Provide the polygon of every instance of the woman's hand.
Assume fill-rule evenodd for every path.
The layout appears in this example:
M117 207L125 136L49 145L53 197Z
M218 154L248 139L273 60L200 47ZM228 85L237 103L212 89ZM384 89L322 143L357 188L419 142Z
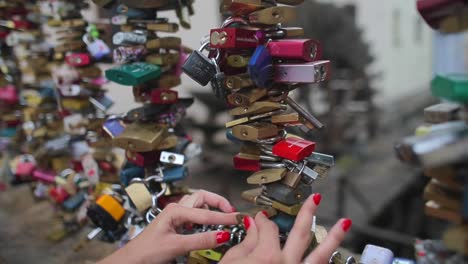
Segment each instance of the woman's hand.
M324 241L312 252L307 256L303 256L310 243L311 239L311 228L314 214L321 199L320 194L314 194L306 200L299 213L295 221L294 225L282 250L280 247L278 227L263 214L259 212L254 219L249 217L244 217L244 224L247 229L247 235L243 242L229 250L224 256L220 263L222 264L241 263L292 263L327 264L332 254L337 248L344 238L352 223L350 219L340 219L330 231Z
M193 194L184 196L178 203L171 203L147 226L143 232L125 246L110 256L100 262L101 264L110 263L166 263L179 256L188 254L191 250L196 250L214 248L228 241L229 239L229 233L216 231L186 235L178 234L177 230L187 224L228 225L237 224L235 209L232 206L226 199L216 194L205 191L198 191ZM217 212L206 210L205 207L212 207L220 209L223 212Z

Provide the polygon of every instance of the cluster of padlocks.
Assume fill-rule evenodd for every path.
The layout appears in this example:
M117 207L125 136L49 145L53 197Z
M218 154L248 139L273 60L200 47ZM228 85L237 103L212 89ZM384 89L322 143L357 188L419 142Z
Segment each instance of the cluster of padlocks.
M214 94L229 107L229 114L236 118L226 124L226 138L241 146L240 152L233 158L234 168L238 170L253 172L247 179L248 183L259 187L242 193L243 198L257 206L249 213L254 213L262 210L267 212L270 219L277 224L281 233L282 242L286 239L301 205L312 192L311 184L317 179L325 176L334 163L333 156L315 152L315 143L287 132L288 127L300 127L305 131L323 128L322 124L288 95L302 84L323 82L328 78L329 61L321 60L321 47L318 41L310 39L301 39L303 28L285 27L281 25L290 22L295 18L295 6L304 1L222 1L221 12L229 16L219 28L211 29L209 37L203 41L201 48L190 55L183 67L184 72L201 85L211 84ZM219 261L225 248L192 252L189 259L198 264L201 257L211 261ZM245 234L242 225L231 228L233 244L238 243ZM288 112L289 105L295 112ZM347 263L354 261L351 257ZM206 56L201 52L208 51ZM334 254L337 259L339 254Z
M468 216L468 180L466 157L467 159L468 141L467 111L468 97L468 75L460 73L461 74L437 74L431 82L431 91L434 96L440 98L442 102L424 109L424 124L416 129L415 136L407 137L396 145L396 152L399 159L408 164L421 167L424 175L430 179L425 187L423 195L425 202L425 212L427 216L445 220L452 224L443 232L442 241L437 240L421 242L416 245L418 261L426 263L460 263L463 255L468 255L468 227L466 223ZM459 32L467 29L466 20L466 4L461 1L440 1L440 3L434 3L430 1L418 1L418 9L425 21L434 29L444 33L450 33ZM453 11L456 9L465 10L459 13ZM452 256L456 251L459 255Z

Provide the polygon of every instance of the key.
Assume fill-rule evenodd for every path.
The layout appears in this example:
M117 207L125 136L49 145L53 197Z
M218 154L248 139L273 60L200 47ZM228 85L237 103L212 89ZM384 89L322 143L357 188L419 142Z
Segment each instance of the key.
M272 150L273 154L285 159L288 159L294 161L300 161L312 154L315 149L315 142L308 141L303 139L289 137L278 142L273 146Z
M216 29L211 29L210 34L210 48L219 49L234 49L255 48L259 44L258 31L245 29L241 28L218 28Z
M248 72L252 80L256 86L260 87L264 87L268 88L272 86L273 82L272 83L273 77L273 71L272 58L266 46L262 44L261 46L257 46L249 62L248 67Z
M180 166L184 165L185 160L185 156L181 154L166 151L162 151L160 155L160 162L174 165L178 165Z
M178 92L176 91L171 90L167 89L155 89L151 91L151 102L155 104L175 104L178 100Z
M250 89L245 89L241 91L229 94L227 97L228 102L232 105L237 106L248 106L266 96L267 92L267 88L254 88Z
M106 78L112 81L122 85L134 86L157 78L161 75L161 70L159 66L146 63L142 62L135 63L123 65L106 70L105 74Z
M288 96L286 100L286 103L298 113L304 120L310 124L310 126L306 126L311 129L316 128L320 129L324 127L324 125L316 118L301 106L290 97Z
M280 83L312 83L323 82L329 78L329 73L330 61L326 60L316 61L307 63L299 64L276 64L273 66L275 74L274 75L274 81Z
M125 191L128 196L138 211L142 214L147 210L152 207L152 196L146 185L142 182L133 182L125 188Z
M179 59L179 54L177 53L166 53L164 54L152 54L146 57L146 62L153 64L164 66L171 66L177 64Z
M203 86L205 86L212 80L216 73L216 67L211 60L206 57L201 53L204 49L208 47L208 41L201 46L199 50L191 53L187 60L182 67L183 71L191 78L198 83Z
M295 19L296 15L295 8L284 6L279 6L275 7L271 7L250 13L248 16L249 23L257 24L276 25L276 24L281 23L281 24L290 22Z
M424 111L424 121L430 123L436 124L450 121L459 119L458 115L461 108L461 106L457 104L451 103L440 103L442 104L438 104L425 108Z
M303 184L299 184L295 189L289 187L289 186L285 185L280 182L275 182L266 185L266 193L268 197L281 203L289 206L295 204L302 203L308 197L312 194L312 190L310 185Z
M233 90L237 90L253 86L254 82L250 79L250 75L245 73L243 74L233 75L225 77L225 84L227 88Z
M250 57L237 54L232 54L234 55L230 55L225 59L227 60L227 64L231 67L238 68L243 68L247 67Z
M264 139L274 137L278 135L278 128L274 125L266 123L253 123L255 124L239 125L232 128L233 136L240 140L247 141L255 141L259 139Z
M177 37L163 37L161 38L151 39L146 42L146 48L151 49L162 49L160 48L167 49L179 49L181 45L181 39Z
M174 23L150 23L146 25L147 30L155 31L159 32L176 33L179 29L179 28L178 24Z
M266 45L269 51L271 56L286 59L291 59L308 61L309 62L320 59L322 52L321 45L317 41L310 39L284 39L282 40L277 40L271 41Z
M161 126L156 125L147 123L132 123L126 127L124 131L119 135L112 139L113 144L118 147L128 150L136 152L144 152L151 151L157 148L159 144L163 141L167 133L167 129Z
M247 183L250 184L267 184L279 181L285 176L287 170L284 168L277 168L273 169L267 169L259 171L253 174L247 178Z

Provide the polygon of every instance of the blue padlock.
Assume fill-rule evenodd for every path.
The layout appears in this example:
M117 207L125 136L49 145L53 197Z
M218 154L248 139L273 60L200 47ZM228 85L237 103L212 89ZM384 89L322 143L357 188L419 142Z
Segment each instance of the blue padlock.
M103 126L103 130L112 138L116 137L122 133L125 129L125 126L121 118L113 116L111 116L104 122Z
M272 86L273 82L273 63L272 58L269 51L266 46L267 45L257 46L257 47L249 61L248 66L248 72L252 80L256 86L261 87L268 88Z
M271 218L269 219L271 220L276 224L281 232L289 232L292 228L294 224L295 218L295 217L284 213L278 212L278 214Z
M120 173L120 181L122 185L127 186L128 186L133 178L144 178L145 174L144 168L135 165L129 162L126 162Z
M163 182L169 182L180 181L184 179L188 174L188 171L186 167L182 166L178 167L176 167L163 170Z
M68 211L74 211L84 202L86 197L84 192L80 192L75 195L71 197L64 201L62 205L65 210Z
M0 137L3 137L10 138L16 135L17 129L16 127L7 127L3 129L0 132Z

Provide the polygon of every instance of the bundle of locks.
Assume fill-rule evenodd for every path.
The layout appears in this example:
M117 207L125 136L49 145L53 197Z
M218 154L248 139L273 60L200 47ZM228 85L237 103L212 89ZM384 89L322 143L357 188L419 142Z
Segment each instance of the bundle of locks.
M447 248L463 255L468 255L468 227L466 223L468 216L468 176L467 171L468 129L467 122L468 86L468 74L450 74L446 75L438 75L432 80L431 89L433 95L444 100L445 102L428 107L424 111L424 120L427 124L417 128L415 136L406 138L396 146L397 156L406 163L422 167L424 175L431 178L424 191L425 213L429 216L449 221L453 224L443 233L443 240ZM465 1L429 1L421 0L417 2L419 11L428 24L434 28L443 32L458 32L467 28L466 22L468 6ZM434 259L438 262L443 262L446 254L434 254Z
M120 65L106 71L106 77L111 81L124 86L132 86L135 101L144 105L132 110L123 115L110 117L103 123L103 128L111 138L114 146L125 149L126 161L120 172L120 182L122 187L116 186L90 206L87 213L89 217L107 239L114 240L122 239L122 244L133 238L169 203L179 199L191 191L180 183L188 176L186 162L200 153L200 147L192 142L191 138L184 130L180 123L185 115L187 109L193 102L193 98L179 98L178 92L172 89L180 84L181 67L187 55L191 50L182 46L180 37L163 37L159 34L178 32L179 25L157 15L160 11L175 10L181 25L186 28L190 27L184 15L186 10L193 15L192 0L182 1L94 1L100 6L112 10L114 15L111 19L112 24L120 27L120 31L114 34L112 38L113 44L117 46L113 52L114 62Z
M282 242L286 239L303 202L312 193L311 184L317 179L325 176L334 163L333 156L315 152L315 143L286 132L289 127L297 126L306 131L323 128L323 124L290 97L289 93L302 84L324 82L329 76L329 61L321 59L321 46L317 41L310 39L301 39L303 28L283 27L282 24L292 21L295 16L295 8L290 6L301 4L302 0L292 1L226 0L221 3L221 11L230 15L219 28L211 29L209 38L203 42L201 48L190 55L183 67L184 72L201 85L204 86L210 83L216 96L230 107L229 113L237 119L226 123L226 135L229 140L241 145L241 150L233 159L234 167L239 170L254 172L247 180L249 184L261 186L242 193L242 197L256 205L249 214L263 210L267 212L270 219L278 225ZM234 227L219 227L231 231L232 241L221 248L191 252L190 258L191 263L207 263L211 261L219 261L225 250L242 239L245 234L244 227L240 224ZM316 232L314 242L320 241L324 232ZM341 258L335 253L334 261L338 263ZM341 260L351 264L355 259ZM288 105L293 109L293 113L288 113ZM202 53L205 49L208 53L207 57Z

